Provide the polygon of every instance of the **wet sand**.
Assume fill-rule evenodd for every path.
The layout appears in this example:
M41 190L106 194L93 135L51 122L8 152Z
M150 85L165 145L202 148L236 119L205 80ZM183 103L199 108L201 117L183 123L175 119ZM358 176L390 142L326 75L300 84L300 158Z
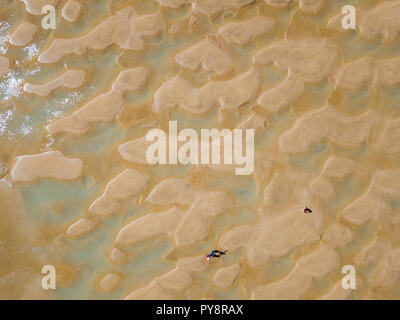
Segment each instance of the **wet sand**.
M400 1L354 0L348 2L324 0L137 0L127 2L120 0L9 0L0 6L0 201L0 299L400 299L400 122L398 105L400 101ZM145 159L147 131L155 127L168 132L169 121L177 121L178 129L255 129L255 159L253 175L238 176L230 165L149 165ZM41 267L50 264L57 270L57 290L41 289ZM341 9L344 4L354 5L357 11L356 30L343 30ZM41 7L55 5L57 26L55 30L42 29ZM343 290L341 269L352 264L357 272L355 290ZM224 257L207 261L204 256L216 248L229 251ZM302 213L305 206L313 209L311 214Z

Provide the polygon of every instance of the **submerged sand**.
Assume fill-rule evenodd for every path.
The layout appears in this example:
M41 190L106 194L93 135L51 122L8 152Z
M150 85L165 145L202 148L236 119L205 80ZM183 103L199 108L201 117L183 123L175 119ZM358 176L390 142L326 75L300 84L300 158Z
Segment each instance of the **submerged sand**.
M121 299L400 299L400 123L398 106L400 101L400 1L352 0L357 12L356 30L341 29L341 1L305 0L172 0L96 1L21 0L0 8L1 29L0 48L0 225L0 259L0 298ZM255 170L250 176L236 176L231 165L148 165L145 155L147 130L157 128L168 131L168 121L177 121L179 128L255 129ZM45 291L40 287L42 265L53 264L58 272L56 291ZM57 29L41 29L41 8L45 5L57 6ZM341 270L346 264L356 267L356 290L343 289ZM213 249L228 250L228 255L208 261L204 257ZM313 210L310 214L302 213L305 205Z

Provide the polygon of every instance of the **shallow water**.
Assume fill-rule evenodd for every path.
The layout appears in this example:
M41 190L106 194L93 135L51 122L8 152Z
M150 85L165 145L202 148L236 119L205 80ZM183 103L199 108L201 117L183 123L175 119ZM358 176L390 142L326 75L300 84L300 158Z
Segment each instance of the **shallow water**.
M82 6L76 22L68 22L60 13L67 1L61 1L57 7L57 29L42 30L40 16L28 13L23 2L6 1L0 7L0 55L9 59L9 68L0 78L0 196L3 201L0 212L0 261L6 261L0 268L0 299L123 299L133 292L146 298L165 294L174 299L222 299L277 298L316 299L325 296L342 277L341 268L346 264L355 265L364 286L346 297L350 299L371 298L370 291L385 299L400 299L398 276L382 284L372 276L378 270L399 276L397 267L387 267L390 255L398 254L400 218L400 189L396 180L400 175L399 121L400 81L396 76L400 71L400 61L385 67L378 74L378 64L397 57L400 51L399 24L395 25L398 34L393 40L385 37L387 30L381 30L371 39L363 34L361 17L356 30L344 32L327 28L328 21L341 10L344 1L329 1L316 12L309 12L294 1L286 8L275 8L271 1L257 0L243 7L220 6L224 1L215 0L215 7L197 13L190 4L171 8L161 0L109 0L93 1L75 0ZM234 129L251 115L265 120L265 126L250 123L249 128L255 129L256 170L249 176L238 176L222 169L191 165L149 165L124 159L118 149L121 144L143 137L150 128L160 128L168 132L168 121L177 121L179 129ZM56 39L74 39L90 33L95 27L126 7L133 7L138 16L161 14L156 24L148 22L128 31L132 36L144 29L143 48L131 50L114 43L102 46L103 37L95 38L93 46L80 54L70 54L50 63L41 63L38 59ZM185 191L172 184L165 191L172 203L158 204L147 200L158 185L171 178L184 179L194 188L195 199L201 199L201 222L191 225L182 218L173 225L173 231L160 232L148 239L144 236L133 244L120 244L117 239L122 228L153 213L163 212L175 205L186 213L195 202L183 203L173 194ZM28 181L14 181L11 173L19 156L55 151L62 151L65 157L82 159L83 166L80 175L69 180L41 176ZM136 89L123 91L121 108L110 121L86 120L76 112L100 95L110 91L121 71L145 65L149 72L145 84ZM148 180L140 193L118 199L119 208L111 215L96 214L90 205L103 194L108 183L127 168L134 169L147 176ZM172 78L179 76L187 80L195 90L212 84L218 88L253 68L257 70L258 82L253 91L251 81L232 86L229 91L190 91L188 101L182 101L187 89L178 88L170 98L173 105L157 113L155 95ZM256 17L275 20L274 28L251 37L243 44L231 42L218 31L229 23L247 22ZM305 86L294 99L275 111L262 103L261 95L284 83L289 74ZM23 91L24 83L45 84L69 70L76 69L85 71L85 80L75 87L58 86L45 97ZM365 57L372 57L374 74L355 89L348 88L339 76L341 69ZM204 257L210 250L221 247L228 236L243 226L250 228L250 236L240 235L233 238L227 255L193 269L177 267L184 258ZM377 237L391 243L380 259L371 267L357 265L357 256ZM300 262L318 253L320 247L337 255L337 262L323 271L309 272ZM349 210L371 187L370 206L382 206L382 215L376 214L364 220ZM24 46L14 46L7 39L23 21L30 21L39 29ZM47 291L40 288L41 267L46 264L55 265L59 275L56 291ZM312 207L315 220L293 221L299 228L288 234L292 220L285 224L279 222L306 205ZM326 229L337 223L353 234L347 243L341 244L342 234L334 241L324 237ZM75 237L68 236L68 228L82 218L95 222L94 227ZM310 278L310 288L294 297L289 287L300 288L305 284L285 281L298 272ZM351 0L346 2L366 14L386 1ZM190 112L185 106L216 95L208 110L200 114ZM240 105L224 109L221 105L239 91L255 93L245 99ZM217 271L236 264L240 271L222 284L215 279ZM214 191L223 191L229 198L229 207L213 217L206 216L214 209L225 207L223 201L214 203ZM73 123L65 126L62 133L50 133L46 126L74 114ZM119 274L120 281L111 289L101 288L101 278L110 273ZM196 241L180 244L179 226L185 222ZM182 289L171 288L164 278L176 267ZM334 43L327 52L310 46L307 39L320 41L321 37ZM117 263L109 258L112 248L121 249L126 255L125 261ZM325 56L333 51L337 55L325 73L321 64ZM390 177L382 182L373 180L381 170L392 170ZM79 121L87 121L88 127L84 132L70 132ZM268 47L265 63L255 63L252 59ZM315 190L312 183L320 178L327 185L323 191ZM232 68L220 74L217 68L230 59ZM243 27L234 36L256 32L254 27ZM291 96L291 89L275 97L277 103ZM100 102L90 115L95 118L104 112ZM185 65L175 57L182 53L189 55ZM327 164L336 157L340 159L328 173ZM323 266L314 261L310 269L323 270ZM201 41L206 41L194 53L189 50ZM214 51L202 51L210 42ZM162 30L152 35L152 30L162 25ZM348 173L344 159L352 162ZM121 35L116 32L109 37L114 40ZM119 101L106 105L109 110ZM280 234L289 236L290 240L280 238ZM322 253L315 261L326 259ZM272 237L263 237L268 229ZM393 124L388 134L384 129ZM363 117L371 111L371 118Z

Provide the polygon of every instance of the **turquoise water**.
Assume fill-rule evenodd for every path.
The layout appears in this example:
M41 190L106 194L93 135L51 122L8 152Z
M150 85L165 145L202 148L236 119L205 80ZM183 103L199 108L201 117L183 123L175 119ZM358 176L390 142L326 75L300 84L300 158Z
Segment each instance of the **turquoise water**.
M57 146L61 146L70 157L78 157L83 155L92 157L96 157L107 154L115 145L125 137L125 130L120 126L114 122L110 123L102 123L101 122L92 124L92 128L90 132L83 136L73 136L72 139L64 139L61 141L57 141Z
M326 140L315 144L310 151L304 154L296 155L291 155L290 158L291 163L297 167L314 174L320 171L326 160L328 156L332 154L332 147L330 143Z
M314 144L309 152L290 156L280 151L277 143L280 137L305 112L323 107L329 100L338 101L338 111L357 116L372 109L393 118L399 116L400 88L365 88L355 91L338 91L331 95L335 87L333 79L306 85L303 93L296 102L278 112L270 112L256 105L255 99L234 111L221 110L218 102L203 115L193 115L177 107L159 116L152 111L153 96L162 83L179 74L199 88L209 82L230 79L248 70L252 64L251 58L260 49L286 37L290 39L305 36L297 27L315 26L315 34L331 37L340 44L340 62L351 62L366 56L381 58L392 56L400 51L400 44L387 44L383 39L365 40L356 32L334 34L325 30L326 22L333 12L339 12L344 1L327 2L326 8L317 16L298 11L297 3L289 9L272 9L262 0L256 1L256 6L226 13L209 18L204 15L193 15L190 4L177 9L160 8L156 1L141 0L85 1L84 17L72 24L58 18L58 30L40 33L34 42L23 48L15 48L6 43L5 36L26 16L23 4L8 1L4 8L13 12L0 23L0 53L14 57L16 62L12 72L0 81L0 135L5 139L24 138L9 154L10 161L27 150L32 153L46 150L46 146L56 150L62 150L66 156L81 158L84 162L84 169L81 179L63 182L47 179L16 185L22 195L29 222L42 234L41 241L34 250L54 262L60 261L77 269L76 278L72 283L58 286L57 297L65 299L115 299L124 297L134 290L148 284L152 279L173 269L180 257L202 255L218 245L221 236L233 228L242 225L257 225L260 221L257 211L262 204L263 190L270 180L252 176L240 176L211 169L195 170L194 166L171 165L165 166L136 165L122 159L116 149L119 144L143 136L148 128L165 125L167 120L178 121L178 129L193 128L199 133L201 129L221 128L221 120L233 128L251 113L262 115L267 121L267 128L256 131L255 150L261 150L277 162L281 159L288 159L288 163L274 163L274 175L286 169L303 171L314 177L318 176L327 159L334 155L347 157L365 163L369 170L361 179L355 174L341 180L330 179L336 189L332 198L321 203L328 216L328 222L343 223L340 213L346 206L363 194L375 169L380 167L380 163L371 164L375 153L371 142L354 147L338 146L326 139ZM128 256L128 262L122 266L111 263L109 256L119 230L132 221L157 209L143 200L158 181L173 177L200 180L202 191L225 190L232 199L233 208L210 220L210 233L206 238L192 245L176 248L173 239L163 235L121 248ZM85 34L110 15L111 10L134 4L139 14L161 11L168 22L196 17L203 28L197 33L190 33L188 25L184 24L183 31L174 35L164 32L145 38L145 49L138 52L123 50L115 45L101 51L89 50L84 55L69 55L52 64L38 64L37 57L55 38L74 37ZM223 299L240 299L249 297L246 284L252 284L253 274L260 273L256 283L264 284L277 281L289 274L295 265L297 250L282 257L276 257L260 268L250 268L247 264L246 249L242 248L213 263L205 272L194 273L194 285L181 293L183 298L200 298L206 296ZM266 15L273 15L277 22L276 30L245 46L231 46L228 51L234 62L234 71L224 78L204 70L191 71L180 67L175 61L176 54L214 34L220 25L231 20L244 21L255 14L259 9ZM45 125L76 110L101 93L111 90L112 81L122 69L144 64L151 72L145 88L124 94L127 117L104 123L91 123L88 134L80 135L65 133L50 137L44 129ZM105 217L93 216L88 209L93 200L102 194L107 182L129 166L149 175L151 179L141 198L132 198L121 201L121 209L113 215ZM77 89L57 88L47 98L22 93L23 82L43 83L74 67L88 71L85 84ZM362 226L352 226L356 239L339 251L343 262L349 260L378 233L375 222L371 221ZM244 276L229 289L215 288L210 280L217 269L238 262L242 264ZM270 64L257 67L262 77L261 92L277 85L287 77L287 71ZM95 229L77 239L67 239L63 233L70 225L84 216L96 221ZM115 291L104 293L99 290L98 283L102 276L110 272L120 273L122 279ZM314 281L313 291L325 292L333 282L331 278ZM394 215L399 212L400 199L388 197ZM400 160L392 159L381 166L395 166L400 164ZM350 0L345 4L360 3L360 0ZM29 17L40 24L40 17Z
M350 176L350 177L343 180L334 184L335 186L336 192L333 198L329 199L324 202L325 207L328 211L333 222L337 220L339 216L339 212L342 210L353 201L363 194L365 186L354 179Z
M23 197L25 207L32 223L40 226L41 224L59 227L66 226L75 219L81 216L88 202L99 190L99 186L95 184L91 177L86 177L72 182L62 182L53 180L43 179L37 182L24 184L20 186L21 193ZM60 210L55 210L58 206Z
M373 240L377 233L376 227L373 221L371 220L370 219L367 223L357 228L356 228L355 232L354 237L355 240L346 246L341 252L344 256L344 257L348 257L347 256L355 253L359 250L369 242Z

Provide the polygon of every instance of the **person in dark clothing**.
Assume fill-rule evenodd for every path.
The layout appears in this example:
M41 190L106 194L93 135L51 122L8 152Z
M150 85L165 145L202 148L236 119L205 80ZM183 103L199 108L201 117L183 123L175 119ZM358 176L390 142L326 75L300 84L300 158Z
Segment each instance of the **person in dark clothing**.
M218 258L219 257L222 255L223 255L229 250L222 251L224 252L217 250L212 250L210 254L206 256L207 260L208 260L212 257Z
M310 213L313 211L310 209L306 206L307 207L303 210L304 212L305 213Z

